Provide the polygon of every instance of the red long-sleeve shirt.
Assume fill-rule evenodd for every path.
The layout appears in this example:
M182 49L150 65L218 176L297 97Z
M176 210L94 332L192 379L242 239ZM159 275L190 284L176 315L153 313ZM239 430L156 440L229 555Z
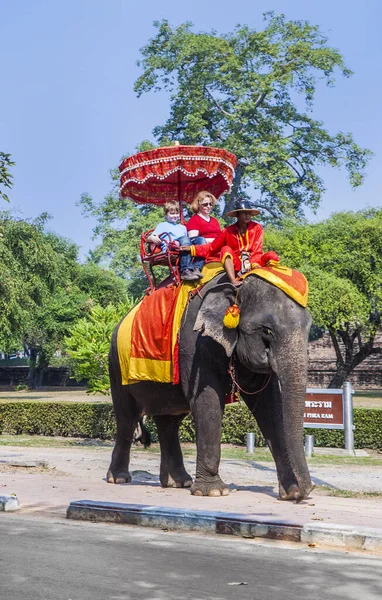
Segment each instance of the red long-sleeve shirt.
M228 255L232 258L235 270L238 271L241 269L241 253L245 252L249 254L249 258L251 265L260 264L262 254L263 238L263 227L258 223L252 221L248 223L247 231L243 234L241 234L236 223L225 228L214 241L208 244L191 246L191 252L192 256L200 256L208 259L214 255L214 261L220 250L220 259L223 264Z

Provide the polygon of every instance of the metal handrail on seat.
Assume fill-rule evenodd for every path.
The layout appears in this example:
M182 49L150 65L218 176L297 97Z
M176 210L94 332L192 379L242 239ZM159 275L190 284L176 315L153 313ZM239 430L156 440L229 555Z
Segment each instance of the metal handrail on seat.
M153 270L153 266L168 266L174 283L178 285L181 283L179 267L179 261L180 255L179 250L171 247L171 242L165 239L161 240L165 245L165 251L151 243L147 239L154 230L152 229L143 233L142 232L140 244L140 256L143 268L149 283L149 287L146 293L152 293L158 286L155 274Z

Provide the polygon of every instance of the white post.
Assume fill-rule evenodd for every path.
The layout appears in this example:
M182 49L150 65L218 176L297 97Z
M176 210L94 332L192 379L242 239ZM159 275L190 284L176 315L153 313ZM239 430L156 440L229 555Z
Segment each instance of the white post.
M306 435L305 438L305 443L304 447L305 455L307 458L311 458L313 454L314 448L314 436L312 435Z
M350 382L344 382L343 389L343 405L344 427L345 444L345 448L349 453L354 455L354 443L353 420L353 413L352 386Z
M248 454L253 454L255 450L255 433L247 433L246 436L246 450Z

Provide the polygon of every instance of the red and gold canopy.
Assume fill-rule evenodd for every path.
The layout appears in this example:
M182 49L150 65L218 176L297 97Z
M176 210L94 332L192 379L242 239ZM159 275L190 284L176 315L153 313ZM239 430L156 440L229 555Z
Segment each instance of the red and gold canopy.
M122 197L128 197L139 203L146 203L163 204L167 201L172 200L190 203L199 191L208 191L218 198L223 193L229 190L231 186L237 161L235 155L221 148L198 146L175 145L168 147L164 147L139 153L123 160L119 168L120 172L120 192Z

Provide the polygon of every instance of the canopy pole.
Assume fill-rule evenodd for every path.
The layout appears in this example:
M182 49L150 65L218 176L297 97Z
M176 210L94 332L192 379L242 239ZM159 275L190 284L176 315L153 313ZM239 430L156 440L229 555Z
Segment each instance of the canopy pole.
M178 198L180 217L180 222L182 225L186 225L183 214L182 202L181 185L181 176L180 178L181 173L179 169L177 172L178 186Z

